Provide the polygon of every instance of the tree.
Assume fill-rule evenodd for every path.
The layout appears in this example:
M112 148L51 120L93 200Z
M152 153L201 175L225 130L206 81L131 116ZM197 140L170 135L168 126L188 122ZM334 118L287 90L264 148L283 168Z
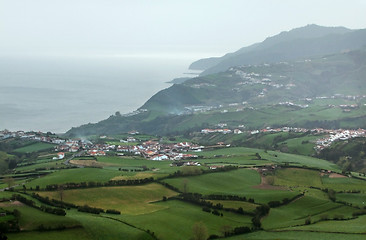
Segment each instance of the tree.
M11 187L14 186L15 182L14 184L14 179L11 177L5 177L3 180L3 182L7 184L9 189Z
M64 193L64 189L63 185L59 185L58 188L58 192L60 199L61 203L63 201Z
M184 194L188 193L188 181L189 180L185 179L183 181L183 193L186 193Z
M223 225L220 230L223 236L226 237L230 236L232 234L233 228L229 225Z
M207 228L203 222L196 222L193 226L192 230L193 232L193 240L207 240L208 236L208 233Z

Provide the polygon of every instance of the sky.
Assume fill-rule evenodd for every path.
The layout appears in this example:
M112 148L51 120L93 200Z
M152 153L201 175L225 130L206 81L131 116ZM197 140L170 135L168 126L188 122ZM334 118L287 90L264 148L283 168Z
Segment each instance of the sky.
M189 55L193 54L204 57L215 55L219 56L263 40L268 37L286 31L309 24L316 24L324 26L342 26L353 29L366 28L366 0L255 0L148 0L0 0L0 56L45 54L54 55L141 55L158 54L167 55L172 54Z

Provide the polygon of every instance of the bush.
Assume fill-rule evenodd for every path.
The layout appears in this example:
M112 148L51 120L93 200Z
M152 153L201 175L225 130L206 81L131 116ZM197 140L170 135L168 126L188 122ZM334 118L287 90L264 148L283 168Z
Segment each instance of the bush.
M91 207L87 205L83 205L85 206L80 206L78 207L78 211L83 212L91 213L96 214L103 213L104 211L103 209Z
M109 210L106 210L106 213L110 214L114 214L119 215L122 213L120 211L111 209L107 209Z

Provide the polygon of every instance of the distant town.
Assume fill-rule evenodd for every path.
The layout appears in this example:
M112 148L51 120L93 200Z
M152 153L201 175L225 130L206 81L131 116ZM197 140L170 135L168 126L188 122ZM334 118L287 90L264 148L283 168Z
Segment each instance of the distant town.
M120 139L120 144L114 142L113 144L103 143L93 143L92 141L83 139L64 139L56 135L39 132L12 131L4 130L0 132L0 140L11 138L17 138L55 144L54 150L59 154L53 159L63 159L65 156L65 152L75 153L83 151L85 155L94 156L105 156L110 151L115 151L118 155L122 156L126 154L133 155L138 155L150 160L158 161L165 160L173 160L196 159L198 156L192 153L201 151L208 147L195 144L188 142L166 143L161 143L157 140L153 141L152 140L140 142L133 136L140 134L136 131L131 131L126 139ZM321 136L314 142L315 146L314 149L318 152L331 146L334 141L345 141L352 138L362 137L366 137L366 130L362 129L353 130L343 129L332 130L319 128L311 129L287 127L277 128L272 128L268 127L263 129L253 130L245 130L245 125L240 125L236 128L232 129L227 128L227 124L223 123L218 123L214 129L206 128L200 131L201 134L212 134L216 133L223 134L242 134L255 135L261 133L277 133L281 132L308 133ZM225 143L219 142L216 147L229 147ZM104 139L108 136L100 136L99 139Z

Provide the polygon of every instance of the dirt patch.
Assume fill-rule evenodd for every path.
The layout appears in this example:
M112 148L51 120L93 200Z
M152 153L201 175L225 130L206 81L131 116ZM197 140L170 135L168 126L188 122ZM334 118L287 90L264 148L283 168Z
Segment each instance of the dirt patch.
M70 163L76 165L80 166L93 167L102 167L102 165L95 160L70 160Z
M261 175L261 184L254 186L252 187L257 189L272 190L289 190L285 187L279 186L275 186L268 184L267 178L265 176Z
M137 173L136 175L130 176L117 176L111 179L112 180L116 180L114 181L121 180L132 180L143 179L147 178L154 177L154 174L152 173Z
M4 207L19 206L24 206L24 204L18 201L9 201L5 202L0 202L0 207Z
M346 176L336 173L331 173L329 176L329 178L346 178Z

